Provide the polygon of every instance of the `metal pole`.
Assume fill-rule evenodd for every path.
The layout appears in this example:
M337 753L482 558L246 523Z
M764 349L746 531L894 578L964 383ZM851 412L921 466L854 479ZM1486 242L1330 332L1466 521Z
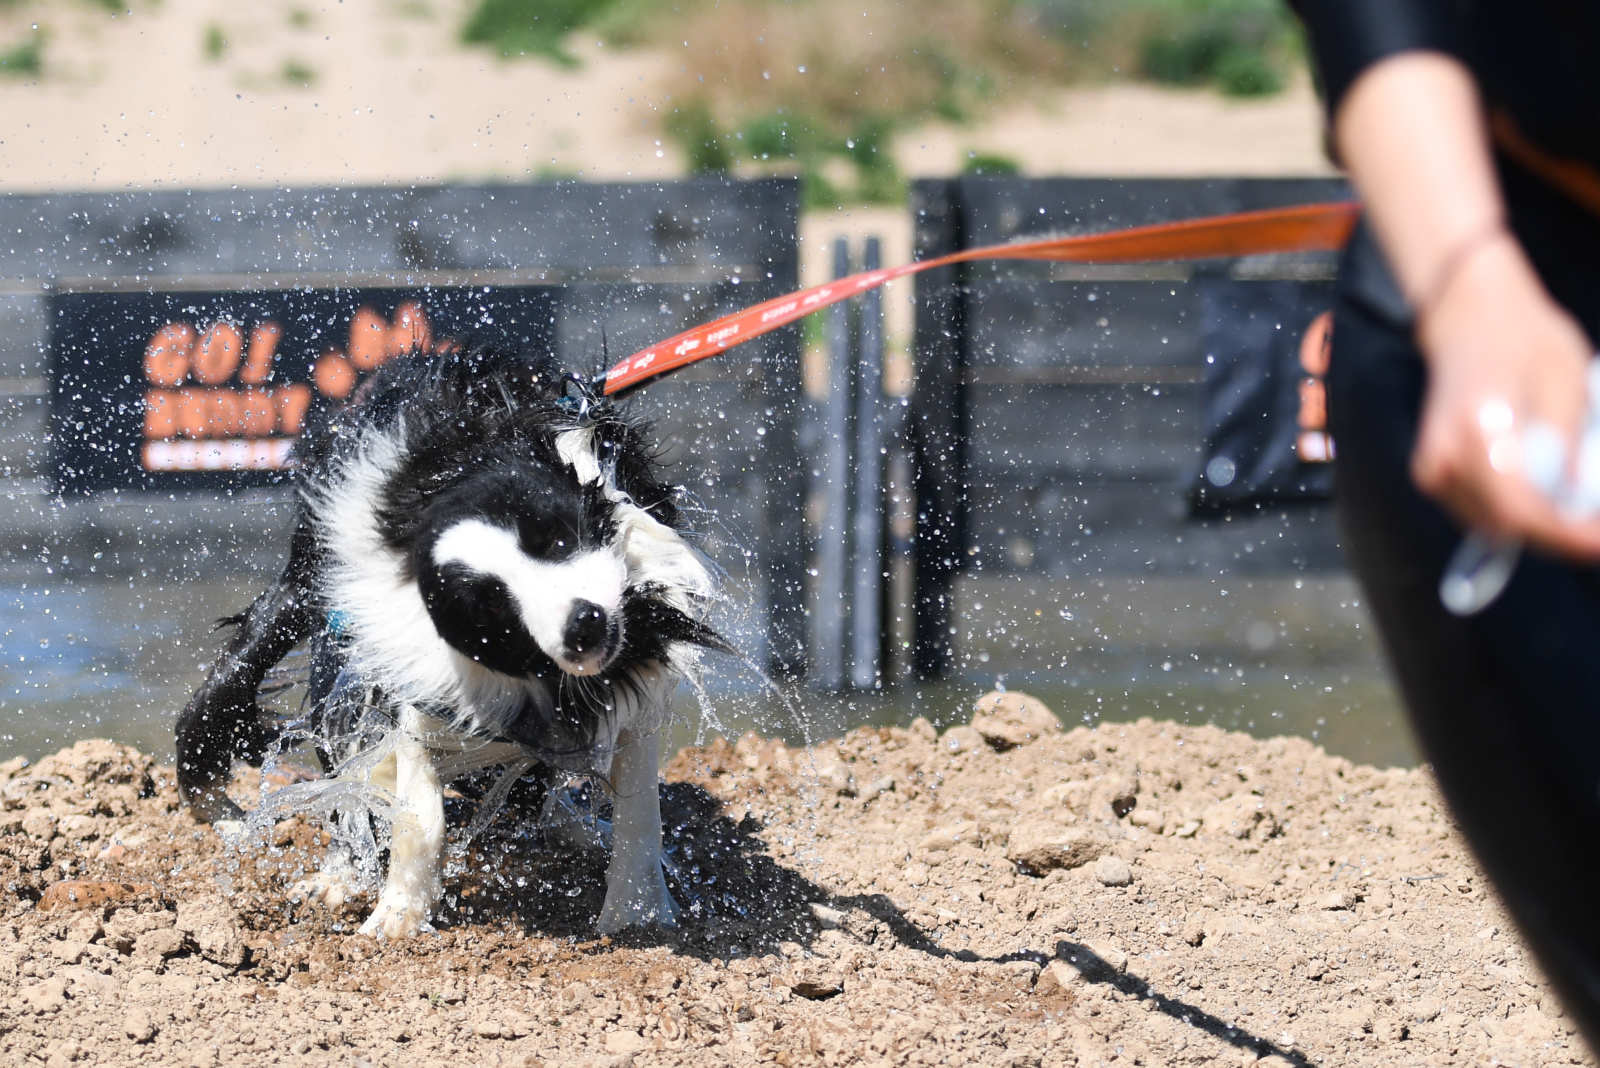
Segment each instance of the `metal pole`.
M855 473L851 538L850 669L851 684L860 690L883 686L884 613L887 573L885 525L888 503L885 492L884 377L884 344L881 290L875 288L860 297L856 334L858 380L855 417ZM862 270L875 270L881 266L881 245L877 237L869 237L865 245Z
M851 503L852 432L854 401L854 364L849 303L841 303L829 309L825 333L828 356L828 395L821 414L821 434L819 463L822 515L819 526L815 594L811 615L812 651L812 686L818 690L839 691L848 685L848 649L847 604L850 569L849 514ZM833 260L834 278L851 274L848 242L842 236L834 243Z

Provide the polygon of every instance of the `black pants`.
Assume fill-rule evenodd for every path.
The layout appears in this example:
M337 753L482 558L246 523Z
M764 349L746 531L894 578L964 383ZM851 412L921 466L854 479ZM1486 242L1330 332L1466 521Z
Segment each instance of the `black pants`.
M1392 283L1368 234L1361 232L1345 254L1329 381L1329 422L1337 448L1336 484L1345 548L1374 612L1418 739L1464 832L1589 1042L1600 1050L1600 574L1527 553L1501 598L1477 616L1461 620L1444 611L1437 596L1441 573L1462 532L1411 484L1407 470L1426 376ZM1553 292L1584 322L1592 340L1600 337L1600 222L1514 173L1505 177L1515 226Z

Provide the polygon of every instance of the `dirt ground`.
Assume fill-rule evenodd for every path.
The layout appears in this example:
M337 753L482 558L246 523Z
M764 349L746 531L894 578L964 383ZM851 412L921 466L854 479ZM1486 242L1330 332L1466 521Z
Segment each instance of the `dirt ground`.
M590 932L602 896L603 854L545 843L513 806L454 868L436 933L390 944L355 934L364 901L333 911L292 901L287 886L318 858L312 829L290 820L257 850L232 850L178 807L171 769L128 747L87 740L31 766L0 764L0 1063L119 1064L957 1064L1592 1065L1450 825L1426 771L1359 767L1295 738L1268 739L1148 721L1062 731L1044 706L1017 694L981 701L970 726L859 730L806 752L750 736L676 754L664 792L674 889L687 907L681 929L597 940Z

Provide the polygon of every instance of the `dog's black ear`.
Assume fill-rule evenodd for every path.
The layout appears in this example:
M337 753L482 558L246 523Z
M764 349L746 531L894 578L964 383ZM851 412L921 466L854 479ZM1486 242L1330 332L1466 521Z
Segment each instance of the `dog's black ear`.
M618 531L617 506L607 495L605 482L597 481L581 486L582 510L582 542L593 545L610 544L615 540Z
M658 598L661 588L656 583L630 589L625 605L626 630L631 644L635 636L648 635L647 642L654 647L650 652L662 654L671 643L682 642L738 657L738 650L712 627L689 616L677 608Z
M736 657L740 655L737 649L717 631L708 625L686 618L690 632L679 639L714 651Z
M665 449L655 437L653 426L646 420L621 410L607 398L602 397L591 410L597 451L602 465L612 473L616 485L632 498L633 502L666 526L677 529L679 519L677 490L665 481L663 476Z

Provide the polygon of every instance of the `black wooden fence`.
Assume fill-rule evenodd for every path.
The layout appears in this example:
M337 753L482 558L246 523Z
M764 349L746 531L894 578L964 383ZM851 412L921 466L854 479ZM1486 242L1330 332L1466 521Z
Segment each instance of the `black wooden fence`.
M1316 503L1327 495L1327 468L1295 456L1296 422L1310 414L1316 381L1298 368L1303 334L1330 299L1332 255L1250 257L1239 261L1098 267L1004 262L974 263L920 274L916 281L915 378L909 446L914 454L916 517L914 560L915 670L924 676L941 674L954 664L952 584L963 570L1023 571L1057 579L1102 575L1260 574L1333 568L1338 560L1332 517ZM1062 233L1100 231L1180 218L1346 197L1344 185L1332 180L1142 180L965 178L914 183L915 251L919 259L962 248Z
M100 494L84 500L58 500L54 489L72 489L80 467L50 459L85 455L81 445L97 431L77 416L94 386L137 374L141 358L116 331L77 330L72 375L61 375L51 423L48 371L52 314L79 316L87 293L114 323L174 294L259 296L262 292L404 291L426 303L429 293L523 286L542 313L539 325L510 324L526 341L547 340L576 369L588 371L692 324L792 289L796 286L797 184L791 179L744 182L703 180L670 183L188 191L0 197L0 473L4 571L16 575L79 569L159 572L176 578L196 568L281 552L286 513L281 490L192 493L147 471L131 482L163 493L117 491L115 471L96 469ZM737 361L721 361L656 384L637 403L656 420L705 515L708 537L726 542L712 554L729 566L746 607L733 623L749 652L781 671L796 669L805 659L803 473L798 450L798 332L791 329L747 345Z
M914 392L909 409L883 391L883 326L876 295L829 312L830 397L813 411L800 410L798 331L787 330L654 384L636 401L658 421L703 512L714 555L734 572L742 647L784 673L811 661L812 680L826 688L873 687L896 677L887 640L911 605L915 671L938 675L953 664L952 585L963 570L1015 571L1057 580L1086 575L1272 574L1336 565L1325 468L1293 456L1308 383L1297 359L1307 324L1327 303L1332 257L1296 256L1117 268L987 262L922 274L915 284ZM52 310L70 317L74 301L97 300L114 313L153 301L279 292L524 292L537 320L514 328L550 342L573 365L590 370L687 326L796 288L796 185L791 181L230 191L0 197L0 526L0 573L133 569L172 575L281 552L282 491L110 493L60 502L52 491L72 473L51 467L87 434L74 415L85 379L66 380L50 425L47 368ZM963 179L914 183L915 251L919 258L974 245L1345 196L1337 181ZM909 580L891 597L903 556L891 548L891 521L914 518ZM838 272L873 265L880 253L869 243L856 264L841 251ZM138 360L122 341L105 366L132 367ZM808 492L821 519L812 537L805 523Z

